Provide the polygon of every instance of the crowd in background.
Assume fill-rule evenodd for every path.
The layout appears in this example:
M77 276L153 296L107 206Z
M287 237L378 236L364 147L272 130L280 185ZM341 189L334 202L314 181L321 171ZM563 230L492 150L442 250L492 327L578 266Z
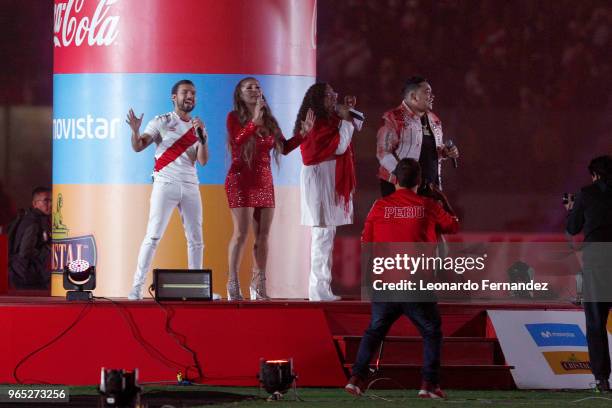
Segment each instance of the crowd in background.
M537 2L526 0L517 0L509 2L445 0L433 2L424 0L350 0L342 1L320 0L318 7L318 76L341 82L352 88L367 88L363 101L387 106L397 102L399 84L406 78L407 72L421 72L446 95L454 96L437 102L439 106L450 107L462 106L530 109L563 109L577 106L599 108L607 103L610 91L611 60L609 51L612 46L612 6L609 2L590 0L577 3L569 0Z
M317 75L320 80L329 81L341 92L356 94L359 108L368 116L364 132L354 139L359 180L356 216L364 217L376 193L375 135L383 112L399 104L401 87L407 77L416 74L426 76L435 93L434 110L442 120L446 137L452 138L462 151L458 170L446 166L443 170L443 186L466 220L466 230L561 231L565 214L558 207L558 198L563 191L571 191L586 181L588 175L576 163L583 163L596 154L609 152L609 117L611 61L609 54L612 44L612 4L606 1L590 0L578 3L566 0L538 2L522 0L508 2L445 0L432 2L424 0L318 0ZM498 216L501 211L507 215L502 219Z

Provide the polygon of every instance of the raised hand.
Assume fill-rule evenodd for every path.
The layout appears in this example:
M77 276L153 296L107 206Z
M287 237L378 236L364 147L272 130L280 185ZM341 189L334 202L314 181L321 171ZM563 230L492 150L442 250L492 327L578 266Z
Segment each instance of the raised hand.
M312 129L314 125L315 119L314 111L310 108L307 112L305 120L301 121L301 132L302 136L306 136Z
M139 130L142 123L142 118L143 120L144 113L139 117L136 116L132 108L130 108L128 112L127 117L126 123L129 125L132 130L134 134L139 135Z
M344 98L344 104L348 106L350 108L354 108L356 105L356 97L352 95L346 95Z
M131 140L132 147L134 151L138 152L143 150L150 145L153 141L152 137L147 134L140 134L140 126L141 126L144 114L141 114L140 117L136 116L132 108L130 108L128 112L126 122L130 127L132 131Z

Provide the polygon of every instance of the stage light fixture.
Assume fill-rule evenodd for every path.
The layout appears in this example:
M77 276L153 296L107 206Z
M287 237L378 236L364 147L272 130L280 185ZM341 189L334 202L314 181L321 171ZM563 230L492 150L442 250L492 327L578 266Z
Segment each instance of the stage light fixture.
M213 296L212 287L212 271L209 269L153 269L153 285L155 292L155 299L159 301L166 300L170 300L197 301L201 300L205 301L212 300Z
M101 395L103 406L110 407L140 407L140 388L138 384L138 369L131 370L119 369L107 369L102 366L101 371L100 385L98 390Z
M270 395L269 400L279 400L289 389L293 384L295 392L295 383L297 376L293 371L293 359L283 360L266 360L262 358L260 361L260 372L258 376L261 385Z
M76 300L85 301L91 300L93 297L91 290L95 289L96 285L95 272L95 266L91 265L85 260L75 260L70 262L65 266L63 276L63 287L67 290L66 297L67 301L72 301Z

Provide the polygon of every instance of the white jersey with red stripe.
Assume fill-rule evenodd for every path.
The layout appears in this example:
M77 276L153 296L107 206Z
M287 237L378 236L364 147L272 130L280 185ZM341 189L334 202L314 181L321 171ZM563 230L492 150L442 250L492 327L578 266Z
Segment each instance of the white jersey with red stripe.
M193 127L191 121L185 121L180 118L176 112L171 112L157 116L150 121L145 128L144 133L150 135L156 144L155 160L157 160L186 133L190 131ZM154 171L153 176L155 180L177 182L195 184L199 184L195 164L197 157L197 147L200 142L196 142L180 154L171 162L158 171Z

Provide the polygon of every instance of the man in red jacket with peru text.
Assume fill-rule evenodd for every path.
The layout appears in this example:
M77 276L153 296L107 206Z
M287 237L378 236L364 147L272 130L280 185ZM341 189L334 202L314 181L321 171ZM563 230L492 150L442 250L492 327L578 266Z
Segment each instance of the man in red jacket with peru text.
M430 188L435 199L418 195L416 193L421 183L421 167L415 159L406 158L399 161L394 171L398 184L395 192L376 201L367 217L362 235L362 243L423 242L437 243L437 232L446 233L456 233L458 229L458 222L444 194L432 184ZM378 347L395 321L402 315L408 317L418 330L423 338L424 348L422 375L422 384L418 396L422 398L446 398L439 383L440 354L442 341L441 320L436 302L405 302L372 302L371 321L361 341L349 383L345 387L346 391L354 395L361 395L368 375L368 367L373 353Z

